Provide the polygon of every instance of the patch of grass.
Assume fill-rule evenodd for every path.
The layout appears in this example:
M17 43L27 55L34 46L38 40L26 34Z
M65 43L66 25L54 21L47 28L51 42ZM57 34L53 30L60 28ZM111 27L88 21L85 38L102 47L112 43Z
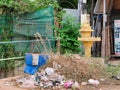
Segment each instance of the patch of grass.
M109 65L107 65L106 70L110 75L115 76L120 76L120 65L115 66Z

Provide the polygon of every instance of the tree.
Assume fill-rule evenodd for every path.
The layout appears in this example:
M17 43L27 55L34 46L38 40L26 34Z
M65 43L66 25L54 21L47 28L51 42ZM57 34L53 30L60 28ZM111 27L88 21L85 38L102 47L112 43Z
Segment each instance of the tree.
M59 6L56 0L33 0L35 1L29 0L0 0L0 10L3 15L8 14L16 15L17 14L22 14L26 12L32 12L36 10L38 10L45 7L52 6L55 8L59 8Z

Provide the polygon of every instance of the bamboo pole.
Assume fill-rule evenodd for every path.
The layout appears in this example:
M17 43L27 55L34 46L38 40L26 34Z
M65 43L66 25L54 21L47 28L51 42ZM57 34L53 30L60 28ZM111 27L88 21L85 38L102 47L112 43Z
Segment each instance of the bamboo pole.
M0 61L12 60L23 59L24 59L24 56L20 56L22 57L18 57L8 58L0 59Z

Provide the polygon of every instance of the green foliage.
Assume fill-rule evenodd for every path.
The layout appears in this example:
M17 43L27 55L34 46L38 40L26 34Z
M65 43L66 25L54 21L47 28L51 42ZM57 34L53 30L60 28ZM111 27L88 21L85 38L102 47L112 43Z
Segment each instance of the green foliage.
M106 68L107 72L112 76L120 76L120 65L116 66L108 65Z
M4 21L5 21L4 25L2 27L1 34L0 34L2 42L3 41L11 41L12 39L12 34L13 36L12 29L13 25L12 27L13 23L12 20L12 16L9 15L5 16L7 15L1 17L4 17ZM9 44L0 44L0 49L1 53L0 54L0 58L7 58L15 56L14 55L14 46ZM12 70L13 70L14 66L14 60L11 60L7 61L0 61L0 69L3 70L5 69L5 71Z
M36 4L38 8L36 9L38 9L46 7L51 6L55 9L61 8L60 7L57 1L58 0L36 0L36 3L38 4Z
M1 12L3 15L10 14L17 14L26 12L30 10L31 12L34 8L33 6L33 8L31 7L35 4L33 3L31 3L30 0L1 0L0 2L0 6Z
M79 32L80 24L79 25L76 21L76 18L72 16L68 15L70 16L66 16L64 21L63 19L60 23L61 26L58 30L58 34L59 32L58 38L60 39L61 45L61 53L76 53L80 52L80 42L78 40L79 35L80 36Z
M56 0L33 0L35 1L27 0L0 0L0 10L3 15L8 14L17 15L18 14L22 14L26 12L32 12L36 10L38 10L42 8L48 7L49 6L53 6L55 8L59 8L59 6Z

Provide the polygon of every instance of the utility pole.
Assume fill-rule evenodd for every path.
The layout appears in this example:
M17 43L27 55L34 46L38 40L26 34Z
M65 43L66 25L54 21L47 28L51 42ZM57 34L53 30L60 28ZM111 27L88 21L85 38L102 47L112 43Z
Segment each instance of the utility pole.
M103 28L107 27L106 26L107 17L106 14L106 0L104 0L103 5Z
M79 21L81 21L82 8L82 0L78 0L78 4L79 16Z

